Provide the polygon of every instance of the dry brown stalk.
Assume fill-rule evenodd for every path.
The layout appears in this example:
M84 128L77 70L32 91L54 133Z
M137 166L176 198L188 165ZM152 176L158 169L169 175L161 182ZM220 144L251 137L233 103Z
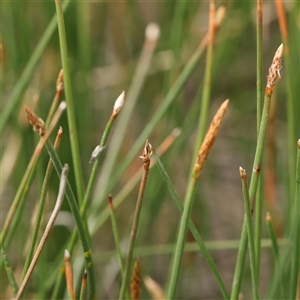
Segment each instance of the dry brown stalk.
M131 280L130 287L130 294L131 300L138 300L140 299L141 289L141 282L142 284L141 278L141 274L140 263L139 259L137 259L134 264Z
M227 98L222 104L216 113L211 123L207 133L201 146L197 156L195 166L194 164L193 175L194 179L196 180L200 177L202 170L204 167L209 153L213 145L220 127L223 119L228 107L229 101Z
M265 92L267 96L271 96L273 92L275 84L280 77L280 71L282 68L282 64L283 48L283 44L281 44L277 50L275 54L271 65L269 69L268 81L267 82L266 90Z
M76 298L73 281L73 272L71 263L70 258L70 254L68 250L65 250L64 255L65 269L65 273L67 285L68 291L70 296L72 300L75 300Z

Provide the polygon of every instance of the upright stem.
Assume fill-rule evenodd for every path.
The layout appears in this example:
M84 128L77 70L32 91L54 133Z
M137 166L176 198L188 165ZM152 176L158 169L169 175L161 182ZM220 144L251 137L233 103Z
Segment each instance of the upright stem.
M257 137L259 134L259 129L261 121L262 114L263 100L263 80L262 76L263 50L262 37L263 39L263 9L262 0L257 0L257 69L256 67L257 84L256 89L257 87ZM255 242L255 247L256 269L259 283L260 263L260 255L261 239L262 217L263 200L262 197L262 178L260 177L258 185L257 193L256 194L257 202L255 214L255 236L254 234Z
M84 188L82 170L80 162L79 146L76 126L75 117L74 105L72 93L70 73L69 71L68 56L66 36L63 12L61 0L55 0L56 9L60 44L61 56L62 63L64 75L65 93L68 110L67 111L69 131L71 146L75 177L77 193L79 204L81 205L83 201L84 192Z
M134 217L132 226L128 251L124 272L121 289L119 296L119 300L124 300L128 282L130 274L130 270L133 253L138 225L143 197L146 185L148 174L150 163L150 156L152 153L152 147L147 140L145 145L143 155L139 157L142 158L144 165L144 170L142 180L140 186Z
M293 242L292 259L291 278L290 295L290 299L296 299L298 279L299 269L299 258L300 244L299 246L300 238L300 220L299 222L300 215L299 210L300 212L300 140L298 140L297 162L296 169L296 189L294 207L294 213L292 225L292 229L293 235L292 234Z

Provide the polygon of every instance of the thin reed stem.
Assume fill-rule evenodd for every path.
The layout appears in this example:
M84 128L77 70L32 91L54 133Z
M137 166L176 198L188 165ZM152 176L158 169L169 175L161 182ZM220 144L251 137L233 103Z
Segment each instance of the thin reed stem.
M256 37L256 52L257 56L256 67L256 75L257 79L256 86L257 108L257 137L259 134L259 129L261 121L263 104L263 76L262 72L263 58L263 9L262 0L257 0L257 14ZM255 240L255 250L256 266L258 282L259 282L260 266L260 247L262 224L262 212L263 208L262 189L262 175L259 180L258 187L256 194L257 203L256 207L255 220L255 232L254 236Z
M80 213L82 217L84 217L91 200L92 191L93 191L95 183L102 160L104 153L105 148L106 150L108 138L110 134L113 125L124 103L125 92L122 92L115 102L112 114L106 126L99 145L95 149L92 154L90 161L90 163L93 163L93 168L90 176L82 205L80 209ZM64 277L63 271L58 276L56 283L53 294L53 298L55 299L59 298L59 294L62 287L62 281ZM78 239L78 231L75 229L72 234L70 241L68 243L67 247L70 253L72 254L75 246Z
M0 116L0 132L2 132L11 115L18 111L22 97L21 97L29 83L33 75L35 69L43 52L55 31L57 27L56 15L54 15L49 23L42 36L38 44L33 52L24 69L14 88L10 97L7 102L7 104ZM63 9L65 10L68 8L71 1L69 0L65 0L63 4Z
M188 221L189 221L197 182L201 175L210 151L212 147L215 140L228 106L230 100L226 100L220 107L213 119L200 149L198 153L192 174L192 179L189 184L184 203L184 208L181 219L179 229L176 248L174 256L173 265L171 271L170 283L169 285L167 299L174 299L176 290L178 284L178 280L182 256L184 249L185 242L188 225Z
M277 240L276 235L273 228L271 215L267 211L266 217L267 229L269 237L272 243L272 250L274 258L275 264L275 274L279 274L280 278L281 276L280 284L281 296L283 296L285 300L286 299L287 299L283 285L282 275L280 271L280 270L279 249Z
M296 162L296 157L295 144L297 140L296 134L295 123L295 109L296 107L294 101L292 85L292 76L294 76L293 69L290 52L289 37L288 27L283 4L281 0L275 0L279 23L280 30L283 43L284 47L284 52L286 75L287 99L286 103L287 107L287 114L288 132L287 136L288 142L288 169L289 199L294 199L295 185L294 178ZM289 214L292 219L294 209L293 206L294 202L290 200L290 209Z
M256 266L255 251L254 236L253 229L251 212L250 207L249 193L248 189L247 178L246 173L244 169L240 167L239 169L240 173L240 176L242 180L242 185L244 202L245 212L245 216L247 224L248 239L249 243L250 264L251 268L252 284L253 296L251 296L255 299L259 299L258 286L258 280Z
M17 300L21 297L27 283L33 271L42 250L48 237L56 219L59 212L64 199L65 191L67 183L67 176L69 169L68 165L66 163L62 170L61 175L60 184L57 199L54 209L49 220L43 235L37 248L34 256L28 269L20 287L16 296L15 295L15 300Z
M0 247L4 243L8 233L10 226L15 214L18 207L25 199L27 193L28 187L26 190L25 188L29 181L29 179L36 166L39 157L44 146L66 107L65 102L62 102L57 111L49 127L45 132L44 122L39 118L26 106L27 115L28 113L29 122L33 125L34 129L40 131L40 135L43 135L39 141L31 158L28 164L24 175L23 176L20 184L7 216L2 229L1 233L0 242Z
M188 224L189 228L195 239L209 266L214 275L221 292L224 299L229 299L229 295L226 288L221 276L204 242L199 232L194 224L191 219L190 219ZM153 148L153 156L157 164L159 171L166 183L169 191L179 210L182 215L184 207L178 195L174 186L173 185L171 180L164 167L155 150Z
M148 176L149 169L150 163L150 157L152 153L152 148L151 144L149 144L147 139L143 152L144 153L140 157L143 161L144 169L143 176L141 182L137 200L135 211L134 218L131 231L130 238L127 255L124 272L121 288L119 296L119 300L123 300L125 298L125 294L127 289L127 285L129 280L131 264L137 231L139 220L144 193Z
M67 111L69 131L72 155L76 185L77 195L80 207L83 203L84 191L84 187L82 170L80 162L79 146L75 118L74 102L73 101L71 82L69 67L68 58L67 44L65 28L64 21L63 10L61 0L55 0L56 9L60 44L61 57L64 75L64 79L65 93L68 110Z
M299 266L299 258L300 244L299 246L300 240L300 220L299 222L300 215L299 210L300 212L300 138L297 143L298 149L297 153L296 176L296 186L295 199L293 207L294 207L294 212L292 224L292 240L293 244L292 255L291 275L290 294L290 299L296 299L297 289L298 284Z
M51 178L53 167L52 161L50 160L49 160L46 171L42 188L40 199L38 203L39 203L38 211L37 213L33 231L28 253L27 252L25 263L23 269L22 276L21 278L23 279L26 273L32 259L34 252L35 247L37 240L39 230L43 214L44 206L48 189L49 183ZM57 151L60 145L61 140L63 131L61 127L60 127L59 131L58 131L54 145L54 149Z
M277 50L274 56L269 72L267 85L265 91L264 103L261 122L258 135L256 149L253 166L253 172L251 178L249 189L250 205L252 215L254 210L255 198L257 190L258 181L261 169L261 165L263 153L269 114L271 97L276 83L280 76L281 63L283 52L283 45L281 44ZM243 270L246 256L248 239L246 218L244 218L244 222L242 230L240 247L238 253L237 261L234 275L232 288L231 299L238 299L239 294L241 285Z
M64 254L65 270L66 280L67 284L68 294L71 300L76 300L75 289L74 291L73 275L73 271L70 258L70 254L68 250L65 250Z
M86 300L87 298L87 271L85 268L84 273L82 278L81 287L79 300Z
M17 282L16 282L12 267L9 259L5 248L3 244L0 248L1 248L1 255L2 259L8 279L10 285L12 289L13 294L15 297L19 289Z
M96 288L95 284L94 269L91 250L89 244L88 239L80 213L77 202L69 182L67 182L66 191L66 196L73 216L78 232L81 242L84 253L84 257L86 262L86 267L88 272L90 285L89 286L90 297L93 299L95 296ZM59 177L62 169L62 164L51 142L51 141L47 140L46 147L58 175Z
M215 13L216 9L214 0L210 0L209 24L208 39L208 44L206 56L205 70L201 100L201 104L200 108L197 133L198 131L196 142L194 148L193 158L196 158L198 151L200 146L203 141L205 134L205 130L207 126L207 121L211 90L212 74L213 58L213 54L215 31ZM193 167L193 163L191 169L191 171Z
M114 238L117 251L118 258L121 271L122 277L124 277L124 262L122 253L120 245L120 241L118 231L117 223L115 214L115 210L114 208L112 195L109 195L108 202L109 200L109 206L111 213L111 220Z

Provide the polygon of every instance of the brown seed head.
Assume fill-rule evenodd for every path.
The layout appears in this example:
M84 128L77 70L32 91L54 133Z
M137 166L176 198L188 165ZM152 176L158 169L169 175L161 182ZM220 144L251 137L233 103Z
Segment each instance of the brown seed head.
M144 165L144 169L148 169L150 164L150 158L152 154L153 150L153 147L152 146L148 141L147 139L145 145L143 152L144 153L140 156L139 156L143 161Z
M267 94L270 95L273 93L274 88L277 81L280 77L280 71L282 68L282 64L283 48L283 44L281 44L277 50L275 54L271 65L269 69L269 73L267 82L266 91Z
M141 272L140 263L139 259L137 259L134 264L133 271L131 279L130 288L130 299L134 300L138 300L140 299L141 289Z
M239 167L240 176L242 179L246 179L247 175L246 177L246 173L245 169L244 169L241 167Z
M206 162L209 153L213 145L220 127L228 107L229 102L228 98L226 101L224 101L218 110L213 119L199 151L198 154L194 168L193 175L195 179L199 178Z
M64 87L63 82L63 69L61 69L58 76L56 84L56 92L60 94L62 93Z
M33 130L39 133L40 136L42 136L44 135L46 130L44 121L35 114L29 107L25 106L25 110L27 114L27 116L29 123L33 126Z

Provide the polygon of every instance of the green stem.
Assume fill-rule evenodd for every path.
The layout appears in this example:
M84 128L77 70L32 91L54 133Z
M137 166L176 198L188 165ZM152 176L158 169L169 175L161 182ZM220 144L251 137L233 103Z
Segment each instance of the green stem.
M200 146L203 141L205 134L207 126L208 111L210 99L211 92L212 72L213 61L214 39L214 23L215 7L213 4L210 8L209 32L209 41L207 49L205 68L205 73L204 77L202 94L201 99L201 103L199 115L198 126L197 132L198 132L197 138L194 149L192 162L193 163L196 158ZM194 165L192 164L191 171Z
M256 70L257 82L256 86L257 94L257 135L259 135L259 129L261 121L262 114L263 100L263 80L262 76L263 50L263 45L262 41L263 37L263 13L262 0L257 0L257 16L256 37L257 35L256 48L257 55ZM255 236L254 234L255 242L255 250L256 266L258 281L259 283L260 265L260 255L262 223L262 212L263 208L262 189L262 178L260 178L256 195L257 202L256 206L255 215Z
M36 217L35 223L31 240L29 248L23 269L22 275L21 279L22 278L23 280L26 273L32 259L37 241L38 234L43 214L44 206L48 189L49 184L52 173L53 167L52 161L50 160L49 160L45 175L41 193L38 210ZM57 136L54 146L55 150L57 151L58 147L59 147L62 134L62 130L60 129Z
M120 245L120 241L119 237L117 224L114 207L112 200L112 196L109 196L109 205L111 213L111 220L115 242L116 247L121 271L122 273L122 278L124 275L124 263Z
M221 292L224 299L229 299L229 295L226 289L225 285L215 264L200 234L190 218L188 225L198 245L214 275ZM178 208L182 215L184 207L173 185L171 180L164 167L161 161L157 155L155 150L153 150L153 157L154 157L161 175L166 183L170 193Z
M63 10L61 0L55 0L56 9L60 44L61 57L64 75L64 83L65 93L67 105L67 111L69 131L71 147L74 169L76 185L77 193L79 204L81 207L83 200L84 192L84 188L82 170L80 162L79 146L76 126L75 117L74 105L72 93L70 73L69 68L66 35L64 21Z
M296 167L296 187L294 207L294 211L292 231L293 233L292 239L293 243L292 255L291 276L290 295L290 299L296 299L298 279L299 269L299 258L300 244L299 246L300 238L300 220L299 222L300 214L299 212L300 208L300 140L298 140L297 162Z
M82 280L80 294L79 300L86 300L87 292L87 272L88 271L84 270L84 274Z
M280 278L281 276L280 283L280 287L282 295L280 296L284 296L284 299L287 299L283 285L282 275L280 271L280 267L279 252L278 244L277 240L272 223L270 214L267 212L266 222L267 224L267 229L269 237L272 243L272 250L274 258L275 264L275 274L279 274Z
M255 252L254 237L251 213L249 195L247 181L246 173L244 169L240 168L240 173L242 180L242 185L244 202L245 210L245 218L247 223L247 227L249 246L250 261L252 280L253 298L255 299L259 299L258 286L258 280L256 266Z
M84 257L86 262L86 266L88 274L90 286L89 284L89 290L91 299L94 299L96 290L94 273L94 269L91 250L89 244L88 239L80 213L76 200L69 182L67 182L66 191L66 196L75 222L82 245L84 253ZM47 140L46 147L58 175L60 177L62 169L62 164L51 142L52 141Z
M119 300L123 300L125 298L125 294L127 289L127 284L129 280L131 264L135 242L138 226L141 209L142 205L143 197L147 181L149 170L151 150L151 145L146 140L146 144L144 150L143 156L140 157L143 159L144 166L144 170L141 182L137 200L135 211L134 218L131 231L130 238L127 255L123 277L121 288L119 296Z
M178 284L178 280L181 262L182 256L184 249L185 242L188 225L187 227L190 216L190 214L192 207L193 201L197 180L193 179L190 183L188 189L185 201L184 208L180 224L178 237L176 247L173 264L171 274L170 282L169 286L167 299L174 299L175 297L176 288Z
M15 297L17 293L19 289L19 288L15 279L11 264L10 263L10 262L5 249L3 244L1 247L1 255L3 263L4 264L8 279L14 295Z
M106 126L100 142L99 147L101 150L98 155L95 159L93 163L93 167L88 183L84 198L83 203L80 209L81 217L85 216L86 212L91 200L91 197L95 182L97 178L99 168L105 151L104 150L107 145L107 141L111 131L112 127L117 116L112 114ZM54 299L58 299L61 290L63 286L64 273L60 272L58 276L52 297ZM73 232L70 240L67 247L72 256L73 251L78 239L78 231L75 229Z
M261 122L258 135L256 149L253 166L253 172L251 178L250 184L249 193L251 207L251 211L253 214L254 208L255 200L261 167L262 158L263 156L264 144L266 137L267 126L268 122L271 99L274 87L279 76L278 75L280 70L282 54L283 49L281 44L274 56L273 61L269 70L269 74L267 86L265 92L264 103ZM238 252L237 263L234 275L231 299L238 299L242 278L242 276L247 249L247 244L248 240L247 231L246 219L244 217L244 221L241 238L241 245Z
M57 26L56 16L53 16L39 42L37 46L33 52L21 76L14 87L11 95L7 102L7 104L0 116L0 133L3 130L7 122L13 113L19 111L19 108L22 97L21 97L29 83L32 76L40 58L43 52L55 31ZM66 10L71 2L70 0L65 0L63 5L63 9Z

